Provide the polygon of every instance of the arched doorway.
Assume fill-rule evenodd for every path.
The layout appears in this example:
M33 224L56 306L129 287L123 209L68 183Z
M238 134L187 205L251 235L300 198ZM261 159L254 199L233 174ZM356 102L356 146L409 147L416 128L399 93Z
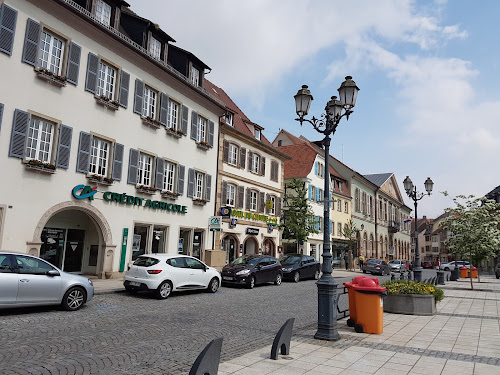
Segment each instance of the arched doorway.
M235 259L239 257L239 243L236 237L232 235L227 235L223 238L222 243L223 249L226 253L226 263L230 263L231 262Z
M266 238L263 243L262 253L265 255L275 256L276 252L275 251L275 245L273 240L268 238Z
M244 243L244 249L243 254L245 255L258 254L259 250L258 248L258 244L257 240L253 237L247 237L247 238Z

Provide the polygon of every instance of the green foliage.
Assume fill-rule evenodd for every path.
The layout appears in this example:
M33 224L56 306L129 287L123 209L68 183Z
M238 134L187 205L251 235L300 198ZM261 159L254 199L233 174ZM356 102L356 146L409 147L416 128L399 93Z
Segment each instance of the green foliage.
M348 240L349 244L349 249L353 251L353 257L358 255L354 253L354 251L356 248L357 238L357 234L359 230L353 222L351 218L344 226L342 229L341 235Z
M444 293L442 289L437 288L432 284L407 280L391 280L393 281L388 281L382 284L382 286L387 287L387 294L409 294L430 295L434 295L435 301L440 302L444 297Z
M279 228L283 230L283 239L293 240L297 243L306 241L309 234L318 233L314 227L314 214L308 204L307 191L304 182L298 179L293 179L286 184L284 199L283 216L283 221Z

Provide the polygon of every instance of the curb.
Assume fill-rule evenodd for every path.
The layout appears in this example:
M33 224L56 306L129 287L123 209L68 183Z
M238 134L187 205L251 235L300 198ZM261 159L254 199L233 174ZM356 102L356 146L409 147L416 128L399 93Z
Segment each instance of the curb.
M124 293L125 291L125 290L121 288L119 289L114 289L104 290L100 290L98 291L94 290L94 295L101 295L117 293Z

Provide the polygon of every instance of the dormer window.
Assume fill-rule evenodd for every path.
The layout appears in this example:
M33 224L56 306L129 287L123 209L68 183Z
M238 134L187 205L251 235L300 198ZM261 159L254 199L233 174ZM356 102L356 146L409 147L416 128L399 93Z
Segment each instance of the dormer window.
M198 69L191 65L190 68L190 82L196 86L199 86L199 77L200 73Z
M256 139L261 140L261 130L257 128L254 128L254 135Z
M109 26L110 25L111 13L111 6L103 1L104 0L97 0L96 4L95 13L96 20L104 24Z
M160 60L161 50L161 42L156 39L155 38L151 37L149 48L149 52L152 57L156 59Z
M233 114L229 112L228 111L225 115L225 123L230 126L233 126Z

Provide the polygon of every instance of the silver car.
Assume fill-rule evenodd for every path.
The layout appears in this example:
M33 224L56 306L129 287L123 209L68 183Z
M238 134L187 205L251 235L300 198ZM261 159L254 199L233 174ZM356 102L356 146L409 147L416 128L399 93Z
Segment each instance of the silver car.
M78 310L87 302L91 300L94 294L93 282L85 277L64 272L46 261L34 256L6 251L0 251L0 308L7 308L43 305L61 305L65 310L72 311Z
M403 273L407 271L405 261L397 260L390 260L388 264L392 272L398 272Z

